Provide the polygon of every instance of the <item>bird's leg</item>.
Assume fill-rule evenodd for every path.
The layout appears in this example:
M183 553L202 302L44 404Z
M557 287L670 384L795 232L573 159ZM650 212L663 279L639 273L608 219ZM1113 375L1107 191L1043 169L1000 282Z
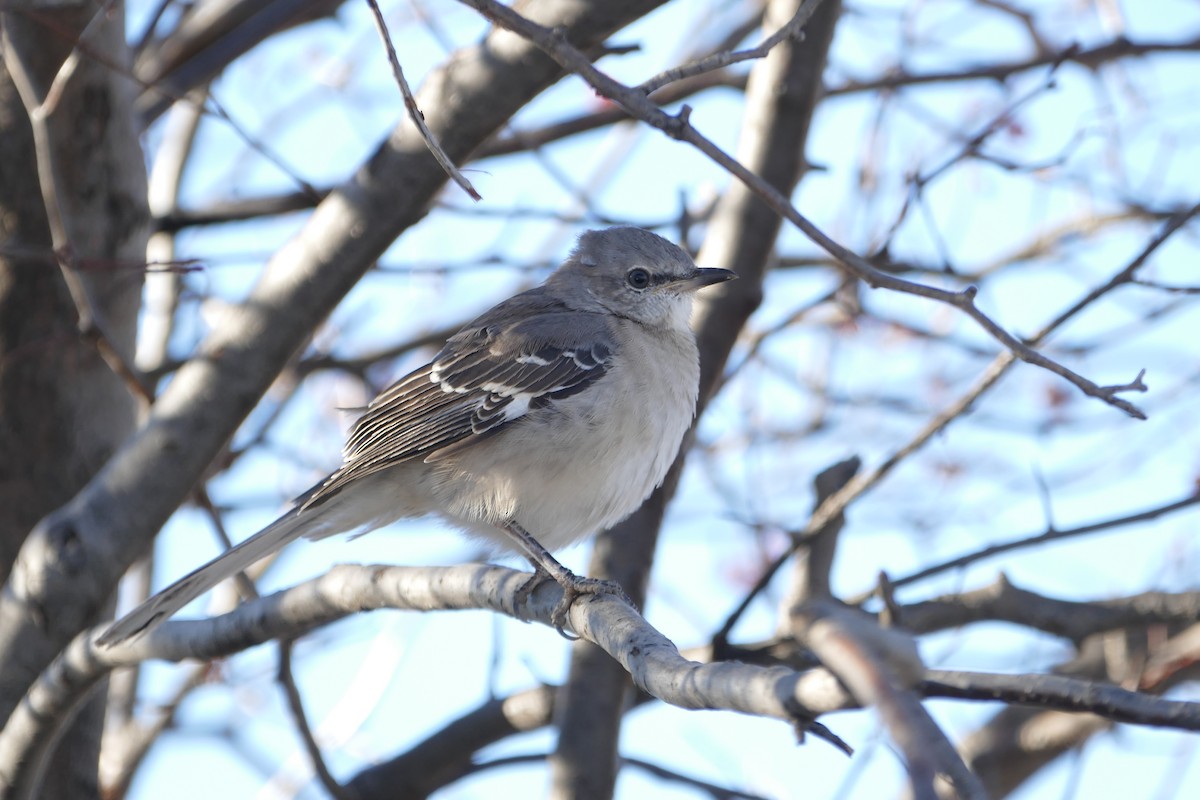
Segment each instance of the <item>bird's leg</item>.
M509 533L534 566L536 572L518 591L517 602L527 601L536 587L549 578L559 584L563 591L563 597L552 613L551 622L561 632L567 621L567 614L574 601L584 595L606 594L615 596L632 606L633 604L620 586L614 582L577 575L557 561L550 552L527 531L515 522L508 522L503 529Z

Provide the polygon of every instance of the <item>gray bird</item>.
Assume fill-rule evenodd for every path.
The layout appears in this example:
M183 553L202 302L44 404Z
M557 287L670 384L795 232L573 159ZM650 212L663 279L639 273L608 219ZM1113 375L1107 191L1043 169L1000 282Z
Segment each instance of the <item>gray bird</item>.
M540 286L503 301L455 334L431 362L408 374L376 397L351 430L341 467L298 499L293 508L272 524L142 603L99 637L102 645L115 644L156 626L202 593L301 536L316 539L339 533L364 533L403 518L437 514L467 533L523 553L537 569L525 590L550 576L565 589L553 620L561 629L571 604L579 595L621 591L609 582L579 577L558 563L547 550L564 547L625 519L661 484L694 417L699 381L698 351L689 321L695 290L736 277L727 270L698 268L682 249L650 232L632 226L585 232L565 262Z

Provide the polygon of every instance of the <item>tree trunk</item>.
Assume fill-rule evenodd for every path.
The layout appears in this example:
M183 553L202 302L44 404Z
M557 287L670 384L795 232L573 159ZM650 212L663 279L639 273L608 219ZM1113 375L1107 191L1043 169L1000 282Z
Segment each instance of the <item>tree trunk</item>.
M41 517L70 500L133 429L137 412L136 398L100 355L97 336L123 359L133 351L145 256L145 169L131 114L131 87L113 68L127 63L123 14L119 5L102 19L90 3L74 8L58 6L28 13L12 12L2 15L4 63L0 64L0 580L6 580L28 532ZM51 798L98 797L97 762L104 707L103 692L96 692L82 708L57 749L41 796ZM41 164L54 164L52 183L39 176L39 155L28 110L44 98L61 71L60 94L46 115ZM48 214L47 196L61 219L67 252L57 252ZM82 34L73 74L62 69ZM80 336L81 313L95 321L90 336ZM64 270L71 270L82 292L72 296ZM0 708L0 719L6 719L12 708Z

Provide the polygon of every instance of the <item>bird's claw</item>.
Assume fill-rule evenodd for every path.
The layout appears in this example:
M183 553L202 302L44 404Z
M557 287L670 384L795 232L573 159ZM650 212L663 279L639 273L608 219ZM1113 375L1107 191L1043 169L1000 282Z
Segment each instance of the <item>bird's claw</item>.
M563 597L556 605L551 617L551 622L561 634L568 620L569 611L576 600L585 595L611 595L632 606L633 604L620 585L613 581L587 577L582 577L570 573L558 581L563 591Z
M579 576L565 569L562 575L552 575L539 565L535 565L535 572L520 586L515 596L516 607L527 606L531 600L533 592L547 580L553 580L561 587L563 595L552 612L550 622L559 634L570 641L576 641L579 637L566 631L569 612L575 601L584 596L611 595L636 608L620 585L613 581Z

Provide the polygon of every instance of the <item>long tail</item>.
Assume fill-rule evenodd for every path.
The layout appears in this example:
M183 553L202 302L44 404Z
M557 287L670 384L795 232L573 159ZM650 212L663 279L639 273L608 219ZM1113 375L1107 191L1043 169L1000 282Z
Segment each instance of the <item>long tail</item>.
M188 603L224 580L274 552L300 536L318 534L334 509L324 506L306 509L300 504L254 535L182 578L141 604L111 626L97 641L97 645L108 646L122 642L156 627Z

